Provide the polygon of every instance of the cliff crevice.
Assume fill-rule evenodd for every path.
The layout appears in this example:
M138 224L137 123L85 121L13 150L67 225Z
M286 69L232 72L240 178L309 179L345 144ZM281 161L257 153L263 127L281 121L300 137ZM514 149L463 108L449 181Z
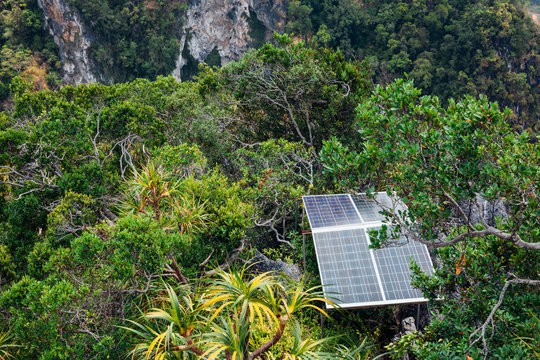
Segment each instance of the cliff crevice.
M183 69L188 66L188 61L191 59L197 62L204 62L212 52L217 51L222 65L239 59L254 43L252 36L254 18L264 26L265 38L269 38L274 31L278 31L283 28L286 17L286 0L225 0L192 0L189 5L181 35L181 46L173 76L179 80L189 77Z
M71 84L75 84L95 82L104 82L103 76L99 72L96 66L88 55L88 49L91 45L94 39L92 32L83 24L77 11L70 6L65 0L38 0L39 7L43 9L44 15L44 27L53 37L56 44L58 45L60 58L62 62L62 74L64 83Z

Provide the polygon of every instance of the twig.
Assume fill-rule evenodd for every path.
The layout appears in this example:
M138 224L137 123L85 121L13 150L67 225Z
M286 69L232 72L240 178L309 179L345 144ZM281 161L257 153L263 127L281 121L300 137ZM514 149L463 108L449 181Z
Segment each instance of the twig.
M487 359L488 354L489 350L485 336L486 330L489 324L493 325L492 326L492 332L494 327L494 316L496 312L502 304L505 295L508 288L511 284L522 284L529 285L540 286L540 280L536 280L524 279L515 278L506 282L501 291L498 302L496 304L493 308L488 317L481 327L477 329L469 336L470 344L469 348L473 346L477 342L482 339L483 346L484 360ZM480 331L480 335L474 340L471 339L479 333Z

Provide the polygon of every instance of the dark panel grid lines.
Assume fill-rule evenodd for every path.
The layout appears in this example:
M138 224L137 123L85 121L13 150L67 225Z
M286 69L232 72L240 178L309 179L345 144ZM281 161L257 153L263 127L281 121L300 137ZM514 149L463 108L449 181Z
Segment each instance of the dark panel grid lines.
M375 193L375 199L369 198L365 194L352 195L352 199L363 219L367 222L379 222L384 220L385 216L380 213L384 208L388 208L392 209L394 204L390 198L386 193Z
M357 308L386 305L427 302L421 291L412 287L410 264L413 259L427 275L433 275L433 267L426 245L401 237L398 246L394 240L393 245L380 249L370 249L369 230L379 230L385 217L380 213L385 207L394 210L406 210L406 206L398 198L393 198L385 193L377 193L374 200L363 194L354 195L344 194L312 196L303 196L304 206L310 222L322 284L326 296L331 298L340 306L346 308Z
M361 229L313 233L322 282L326 295L335 299L337 304L344 305L355 303L362 303L383 301L383 298L370 254L365 231Z
M413 241L407 242L406 238L401 238L405 245L397 246L391 246L375 250L374 251L376 261L383 288L387 301L418 298L422 298L423 294L420 290L416 289L411 286L411 271L410 269L411 259L414 260L427 275L432 275L433 269L426 246Z
M362 221L349 195L345 194L338 195L314 196L304 196L303 199L304 204L310 223L312 229L328 227L362 224Z

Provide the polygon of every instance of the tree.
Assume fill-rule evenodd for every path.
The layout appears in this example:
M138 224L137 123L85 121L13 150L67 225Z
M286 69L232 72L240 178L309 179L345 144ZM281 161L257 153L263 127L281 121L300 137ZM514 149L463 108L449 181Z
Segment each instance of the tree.
M266 44L258 50L251 51L238 62L228 64L216 74L210 68L200 76L199 81L209 89L208 93L214 97L237 109L234 118L217 119L225 122L224 129L233 132L239 145L245 145L276 138L300 142L316 156L316 151L324 140L343 131L348 131L353 124L353 110L356 105L367 93L370 87L366 64L347 62L340 52L327 49L316 50L308 47L302 42L294 44L289 36L275 34L277 45Z
M107 81L124 82L143 77L154 80L159 75L170 74L173 70L180 50L179 28L182 23L182 17L188 9L184 2L169 1L142 2L101 0L90 2L78 0L67 0L80 15L83 24L92 31L97 40L93 42L88 51L91 59L99 64Z
M424 93L439 96L443 101L468 95L485 94L492 101L497 101L503 107L509 107L517 114L510 119L515 128L538 134L538 119L540 100L537 83L539 75L538 38L538 28L529 17L524 2L516 0L491 1L485 0L404 1L384 0L370 2L350 0L302 0L299 4L313 10L308 14L314 30L324 28L330 36L328 46L341 50L347 58L370 59L375 81L383 85L407 74L420 85ZM297 22L296 10L288 19L292 28Z
M242 174L246 183L257 187L253 189L259 205L260 215L256 220L256 225L269 230L272 237L291 246L287 233L290 226L297 197L314 187L316 175L321 169L317 154L322 142L331 136L349 132L354 125L354 106L363 99L371 85L367 78L368 71L365 63L347 62L340 52L327 49L311 49L302 42L294 43L290 37L275 34L276 45L266 44L259 49L249 52L238 63L231 63L219 70L207 68L200 76L201 91L211 100L218 101L231 110L228 115L216 119L223 131L228 133L240 150L235 154L237 159L231 172Z
M305 149L302 143L283 140L269 140L237 151L235 163L244 175L243 181L251 187L251 196L258 207L258 211L255 225L261 228L268 228L276 240L289 246L294 247L287 232L289 226L294 220L296 206L299 197L311 191L314 187L317 171L317 159L313 159L311 149Z
M21 74L25 79L33 82L36 91L58 85L60 81L59 72L61 65L58 55L58 49L52 38L45 30L43 26L43 13L36 1L28 0L5 0L0 5L0 99L2 103L0 107L6 107L9 103L3 102L10 94L10 86L14 77Z
M358 176L374 179L363 190L371 191L368 186L393 193L408 206L408 211L386 211L388 224L409 238L435 248L467 246L478 239L505 245L507 249L516 249L532 252L532 260L540 250L540 230L538 223L540 212L539 184L540 176L540 151L537 144L528 142L528 134L517 134L510 129L507 120L510 115L509 111L501 112L496 104L481 96L478 100L468 97L458 102L451 102L445 110L437 98L428 96L420 97L420 92L410 81L398 80L384 88L378 86L370 100L358 106L358 127L363 146L345 154L346 149L335 139L327 144L322 153L326 173L342 180L342 187L353 186ZM500 283L491 284L501 289L500 299L480 331L471 333L471 347L477 334L483 339L483 352L486 357L488 352L485 336L487 326L492 324L494 315L510 285L520 284L539 287L540 279L534 270L511 262L498 270ZM386 231L380 231L375 246L388 244L389 238ZM465 249L463 255L456 265L457 270L467 261ZM495 259L497 254L488 253L484 254ZM513 254L521 253L516 250L506 250Z

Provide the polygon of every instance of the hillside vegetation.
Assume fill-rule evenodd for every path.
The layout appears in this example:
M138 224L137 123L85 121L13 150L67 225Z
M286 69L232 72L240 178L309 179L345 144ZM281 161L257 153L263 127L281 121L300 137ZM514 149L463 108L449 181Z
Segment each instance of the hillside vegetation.
M58 49L53 40L43 28L43 13L35 0L8 0L0 2L0 108L4 108L4 101L9 98L11 81L16 76L21 76L27 81L31 82L35 90L40 90L58 86L62 82L59 73L61 65L58 55Z
M119 1L101 0L97 1L75 0L67 0L81 15L84 22L96 37L89 50L89 55L93 61L99 64L105 78L120 82L130 81L139 78L145 78L153 80L159 75L167 75L173 71L180 49L180 43L179 39L183 13L187 10L187 1L133 1L129 0Z
M373 85L367 62L349 62L341 52L310 47L287 36L277 36L275 45L267 44L220 69L203 66L196 81L179 83L169 76L114 85L90 84L36 92L21 76L11 79L14 109L0 113L0 357L8 353L19 359L120 359L127 356L141 359L196 358L236 359L372 359L382 353L388 360L409 353L423 359L533 359L540 353L539 228L540 151L527 133L517 134L508 125L513 116L483 96L445 102L434 96L422 96L410 81L398 79L385 86ZM412 210L407 214L388 214L387 222L410 236L409 240L430 243L438 260L435 276L427 277L413 264L414 282L430 300L431 323L421 331L397 338L400 308L331 312L322 338L319 329L319 315L326 300L320 292L317 265L309 236L304 258L301 235L295 230L296 202L301 195L343 192L395 191ZM299 283L269 274L255 275L241 266L258 252L292 264L305 264L305 279ZM478 197L502 204L507 216L473 221L463 210L465 204L476 207ZM381 232L372 245L387 246L389 239Z
M517 0L503 1L482 0L400 1L310 0L297 0L290 3L288 30L322 45L338 48L349 58L366 59L374 69L376 82L385 83L407 74L426 94L437 95L442 99L459 98L467 94L475 96L485 94L492 101L497 101L501 107L509 107L516 115L510 120L519 129L527 129L538 134L540 107L540 57L540 29L531 19L523 2Z
M539 57L540 49L538 25L534 24L521 0L493 0L470 1L459 0L415 1L296 0L289 2L288 21L283 30L301 37L312 46L330 47L341 51L348 59L365 60L373 70L373 80L383 85L398 77L409 76L425 93L438 96L445 102L451 98L460 98L467 94L474 96L485 94L490 101L498 101L500 108L509 107L514 113L510 120L515 129L535 134L540 132ZM179 36L187 3L174 1L89 1L67 0L81 15L82 20L96 39L89 49L89 56L107 81L125 82L140 78L153 80L159 75L171 74L179 51ZM58 51L50 36L43 31L43 14L36 0L8 0L1 3L0 42L2 49L0 56L0 101L9 98L11 79L18 74L33 80L36 90L60 85ZM531 1L531 9L538 3Z

